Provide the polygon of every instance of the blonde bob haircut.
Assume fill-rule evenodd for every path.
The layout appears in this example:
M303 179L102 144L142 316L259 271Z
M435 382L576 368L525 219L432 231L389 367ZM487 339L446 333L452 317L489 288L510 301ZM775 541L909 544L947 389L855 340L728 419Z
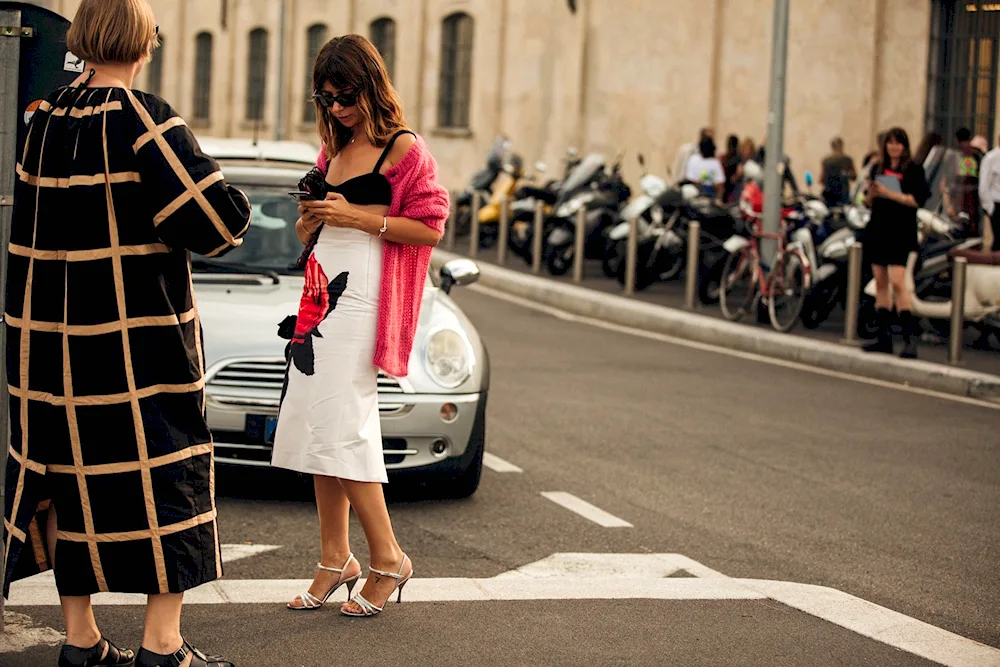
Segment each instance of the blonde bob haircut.
M90 65L119 64L130 64L150 59L153 51L159 44L154 13L146 0L82 0L67 36L67 46L70 51Z

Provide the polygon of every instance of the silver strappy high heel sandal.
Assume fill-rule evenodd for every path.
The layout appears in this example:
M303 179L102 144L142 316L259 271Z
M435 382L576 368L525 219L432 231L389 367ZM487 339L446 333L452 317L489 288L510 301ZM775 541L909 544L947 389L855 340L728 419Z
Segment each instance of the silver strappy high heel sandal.
M405 585L413 575L412 560L410 573L404 577L402 573L408 560L408 556L404 552L403 560L397 573L388 572L369 567L369 571L387 577L397 580L396 586L387 599L391 598L393 592L398 591L397 604L401 602L401 596L402 590ZM356 617L365 617L374 616L381 612L384 607L376 606L359 593L357 596L353 596L350 601L355 603L362 609L361 613L356 613L348 611L341 607L341 613L347 616Z
M314 596L307 590L294 599L302 601L302 606L293 606L290 602L286 605L289 609L296 610L313 610L321 608L333 593L343 585L347 584L348 590L348 599L350 599L354 587L361 575L361 572L347 579L343 579L343 573L348 567L352 560L356 560L352 552L342 568L333 568L317 563L317 567L322 570L339 574L337 581L329 591L321 598Z

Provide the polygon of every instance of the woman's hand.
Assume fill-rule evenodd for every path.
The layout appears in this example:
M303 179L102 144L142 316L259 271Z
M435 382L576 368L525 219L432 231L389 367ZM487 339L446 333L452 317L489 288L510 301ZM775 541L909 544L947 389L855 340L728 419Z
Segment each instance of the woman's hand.
M328 193L326 200L304 200L299 203L299 211L303 220L310 228L318 224L325 224L333 227L350 228L357 228L359 224L358 211L339 193Z

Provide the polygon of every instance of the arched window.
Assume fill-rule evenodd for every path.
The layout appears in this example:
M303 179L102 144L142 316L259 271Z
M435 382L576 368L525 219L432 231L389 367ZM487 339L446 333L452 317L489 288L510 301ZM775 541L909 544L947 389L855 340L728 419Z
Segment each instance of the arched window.
M327 40L328 30L327 25L317 24L310 27L307 32L307 48L305 68L305 104L303 108L303 122L310 123L316 121L315 105L311 98L313 91L313 71L317 56Z
M380 53L385 63L390 79L394 76L395 54L395 45L396 25L394 20L388 17L384 17L373 21L370 25L370 38Z
M264 117L264 108L266 96L266 86L268 55L268 30L261 28L257 28L250 32L249 38L248 73L248 78L246 100L246 119L253 121L262 121Z
M211 108L211 84L213 60L213 37L211 33L201 32L196 37L195 56L194 91L194 112L193 117L198 120L209 120Z
M438 126L444 128L467 128L469 124L473 38L473 18L462 12L449 15L443 20L438 110Z
M165 37L161 34L159 34L160 46L153 51L152 58L146 68L147 74L147 92L162 97L163 63L163 55L165 47Z

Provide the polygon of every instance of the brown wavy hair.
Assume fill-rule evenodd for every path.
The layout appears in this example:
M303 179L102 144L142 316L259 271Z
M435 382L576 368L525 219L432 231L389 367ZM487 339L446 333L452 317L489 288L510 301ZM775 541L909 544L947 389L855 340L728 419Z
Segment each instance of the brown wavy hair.
M903 149L898 167L900 173L904 172L910 164L911 160L910 144L908 136L904 128L898 127L894 127L885 133L884 137L881 143L880 152L881 170L889 169L891 166L891 160L888 154L887 144L891 139L903 145Z
M384 147L393 135L406 127L402 106L397 93L392 85L384 62L376 47L366 37L356 34L351 34L331 39L319 52L314 66L313 79L314 90L320 90L328 82L340 93L357 93L357 108L360 113L369 142L378 147ZM341 124L329 110L325 109L314 100L319 134L326 148L327 156L330 160L344 148L352 138L352 131Z

